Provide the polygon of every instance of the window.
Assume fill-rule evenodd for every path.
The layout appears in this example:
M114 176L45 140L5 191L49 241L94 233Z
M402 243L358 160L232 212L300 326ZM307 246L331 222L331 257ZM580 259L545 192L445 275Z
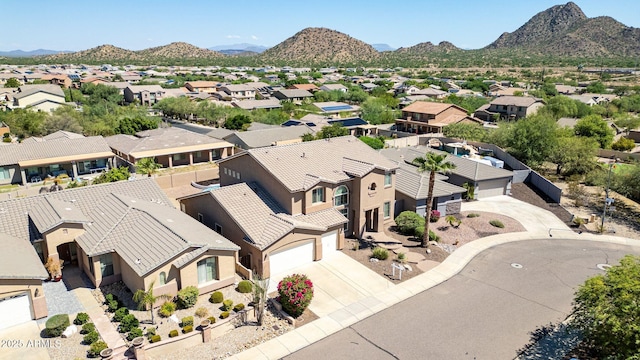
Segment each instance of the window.
M377 187L375 183L371 183L370 187L368 188L373 191L374 190L376 190L376 186Z
M228 175L228 168L225 167L224 170L224 174L227 175Z
M383 205L383 214L384 218L389 218L391 215L391 211L390 213L391 208L390 206L390 202L385 202Z
M199 222L203 223L203 214L199 213L197 214L198 220Z
M392 185L392 173L388 172L386 174L385 172L384 185L386 187L388 187Z
M347 205L349 200L348 199L349 192L347 187L343 185L340 185L336 190L334 194L334 206L338 206Z
M201 151L197 151L196 154L196 158L200 158L202 157L202 153Z
M9 179L10 177L9 170L8 168L0 167L0 180Z
M197 263L198 283L201 284L212 281L217 279L217 257L211 257L202 260Z
M222 234L222 226L216 223L214 227L214 231L220 234Z
M349 212L348 208L344 208L339 210L342 215L348 220L349 218ZM349 227L349 222L347 221L343 226L344 231L347 232Z
M312 203L317 203L324 202L324 188L317 188L312 190Z
M107 253L109 254L104 254L100 256L100 266L101 270L102 278L113 275L114 273L113 262L111 253Z
M161 272L159 275L159 285L165 285L166 283L166 274L165 272Z

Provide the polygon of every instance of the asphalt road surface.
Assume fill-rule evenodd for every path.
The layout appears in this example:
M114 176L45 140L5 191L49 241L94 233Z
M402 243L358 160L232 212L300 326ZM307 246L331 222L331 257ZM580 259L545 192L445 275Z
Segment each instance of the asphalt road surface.
M602 273L597 264L617 264L620 258L629 253L640 254L640 247L626 246L594 242L547 239L511 243L488 249L477 256L457 275L445 282L351 326L284 358L287 359L452 359L514 359L521 348L531 340L531 332L543 326L565 320L570 311L575 289L589 277Z

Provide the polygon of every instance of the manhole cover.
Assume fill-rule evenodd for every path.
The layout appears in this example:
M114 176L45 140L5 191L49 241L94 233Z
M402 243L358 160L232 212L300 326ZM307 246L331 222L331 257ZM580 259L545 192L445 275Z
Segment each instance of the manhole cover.
M598 264L596 265L598 269L605 271L607 269L612 267L611 265L607 264Z
M513 263L510 265L514 268L519 269L523 268L523 265L522 265L518 263Z

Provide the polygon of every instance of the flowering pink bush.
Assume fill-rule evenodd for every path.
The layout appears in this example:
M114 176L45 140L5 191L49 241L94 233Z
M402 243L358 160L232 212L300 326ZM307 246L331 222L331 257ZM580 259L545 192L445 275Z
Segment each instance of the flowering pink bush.
M441 215L441 213L437 210L432 210L430 216L430 222L436 222L440 219Z
M293 274L282 279L278 285L278 292L283 309L290 315L295 318L299 317L309 305L313 297L313 285L306 275L298 274Z

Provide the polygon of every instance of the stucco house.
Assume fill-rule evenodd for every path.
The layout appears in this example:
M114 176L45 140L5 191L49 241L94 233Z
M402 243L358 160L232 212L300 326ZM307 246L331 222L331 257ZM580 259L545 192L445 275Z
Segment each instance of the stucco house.
M306 99L313 97L313 94L308 91L299 89L281 89L273 92L272 96L276 98L281 101L301 102Z
M397 164L389 160L353 136L248 150L220 161L220 188L208 192L180 198L181 209L194 218L202 218L202 221L241 247L240 253L241 263L248 268L255 269L264 276L281 273L296 266L319 260L344 247L344 236L359 236L364 231L379 231L394 218L395 175Z
M457 105L434 102L422 101L416 101L402 109L402 118L395 121L396 126L398 131L420 134L431 133L441 133L444 126L457 123L475 123L482 124L481 120L468 116L465 109Z
M19 267L2 272L0 284L12 297L17 293L25 293L31 301L15 301L10 305L0 300L0 312L4 306L25 313L30 310L33 319L46 316L46 302L42 308L41 280L47 277L42 264L49 258L63 261L65 267L78 266L96 287L122 280L133 293L139 289L148 289L153 281L155 294L176 294L179 289L191 285L199 287L201 294L232 284L235 279L238 246L173 207L167 197L151 177L139 180L127 181L82 187L29 197L0 201L3 219L0 223L0 240L24 260ZM11 266L12 262L1 261L0 267ZM2 277L13 276L11 283ZM0 292L0 298L5 297L6 292Z
M475 111L474 116L485 121L494 121L498 118L512 120L524 118L537 112L539 108L543 107L546 103L541 99L528 96L500 96L493 100L490 104L486 104L482 106Z
M224 97L233 100L255 99L256 95L256 89L250 86L242 84L231 84L220 87L220 91Z
M153 105L162 99L165 95L166 91L159 85L129 85L124 88L124 98L125 102L132 103L138 101L142 105L150 106Z
M37 85L23 85L17 88L17 92L13 94L13 103L9 108L30 108L34 110L41 111L50 112L63 105L65 105L65 98L63 90L58 85L44 84L39 84Z

